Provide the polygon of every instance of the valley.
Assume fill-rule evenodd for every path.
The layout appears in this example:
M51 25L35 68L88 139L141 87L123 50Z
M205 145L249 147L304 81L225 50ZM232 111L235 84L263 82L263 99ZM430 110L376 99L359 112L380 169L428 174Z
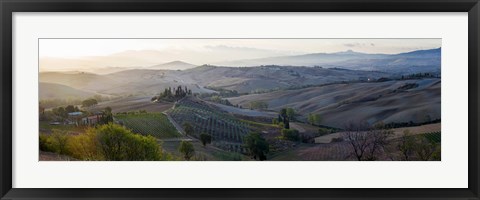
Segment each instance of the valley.
M437 61L439 49L393 55L346 52L332 54L291 56L238 61L232 61L221 66L207 64L198 66L180 61L175 61L142 68L131 68L105 73L52 71L39 73L40 134L47 141L60 131L69 137L79 137L97 129L124 129L139 137L139 141L155 141L161 148L161 156L154 159L210 161L227 160L231 161L278 160L312 161L367 160L439 160L441 121L441 80L440 67ZM403 158L398 146L413 138L416 145L431 145L429 156L415 155ZM359 157L352 149L359 138L369 142L378 140L381 134L382 148ZM57 157L64 160L101 160L107 158L90 153L86 154L64 153ZM47 160L55 159L45 146L42 156ZM191 156L183 149L195 149Z

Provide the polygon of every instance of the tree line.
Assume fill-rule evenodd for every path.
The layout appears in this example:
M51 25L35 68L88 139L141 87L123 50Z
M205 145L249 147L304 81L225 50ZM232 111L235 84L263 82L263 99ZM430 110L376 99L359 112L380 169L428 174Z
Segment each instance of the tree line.
M172 102L180 99L187 96L188 95L192 95L192 91L185 86L183 87L179 85L175 88L172 89L171 87L167 88L165 88L163 92L162 92L157 96L152 97L151 100L152 101L158 101L162 100Z

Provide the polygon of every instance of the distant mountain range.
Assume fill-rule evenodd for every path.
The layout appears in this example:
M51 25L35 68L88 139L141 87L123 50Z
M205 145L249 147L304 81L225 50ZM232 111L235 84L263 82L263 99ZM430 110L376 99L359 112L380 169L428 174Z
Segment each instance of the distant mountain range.
M225 66L243 66L247 67L252 66L271 65L294 66L318 66L330 68L334 67L347 69L377 71L401 74L429 72L440 73L441 59L441 48L435 49L421 50L397 54L371 54L356 52L350 50L342 52L332 53L317 53L292 56L286 56L255 59L234 61L219 63L216 65Z
M150 69L167 70L184 70L194 68L198 66L192 64L180 61L172 61L174 62L170 62L153 66L147 68Z
M300 66L311 67L318 66L326 68L339 68L355 70L378 71L399 74L406 74L428 72L440 74L441 61L441 48L434 49L422 50L396 54L373 54L357 52L351 50L333 53L316 53L288 56L267 57L254 59L248 59L229 61L215 63L203 63L217 66L234 67L250 67L270 65L287 66ZM145 65L145 63L154 63L161 58L163 54L155 51L140 52L134 51L128 51L121 54L116 54L106 57L90 58L82 60L45 58L41 59L41 66L55 66L63 71L79 71L100 74L108 74L126 70L137 69L176 70L185 70L194 68L198 66L184 61L176 60L155 65L151 64ZM226 56L218 59L230 59ZM47 71L56 71L54 70L44 70ZM176 52L181 54L183 52Z

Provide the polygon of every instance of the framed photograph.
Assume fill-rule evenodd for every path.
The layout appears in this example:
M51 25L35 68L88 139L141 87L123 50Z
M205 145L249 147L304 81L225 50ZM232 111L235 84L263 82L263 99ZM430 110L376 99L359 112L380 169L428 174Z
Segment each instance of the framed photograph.
M441 199L479 199L478 77L479 9L477 0L449 1L313 1L173 1L50 1L1 1L1 59L2 93L1 108L0 199L173 199L300 199Z

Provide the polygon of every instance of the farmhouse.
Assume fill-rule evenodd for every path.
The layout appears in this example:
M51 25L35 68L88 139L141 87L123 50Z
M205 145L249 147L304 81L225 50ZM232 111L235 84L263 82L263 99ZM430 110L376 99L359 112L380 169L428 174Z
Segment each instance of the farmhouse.
M94 125L100 122L100 121L103 116L103 114L101 113L95 113L97 114L93 115L82 118L82 124L85 125Z
M67 124L74 124L78 126L78 122L79 122L83 114L82 112L72 112L68 113L68 119L66 120L67 122Z

